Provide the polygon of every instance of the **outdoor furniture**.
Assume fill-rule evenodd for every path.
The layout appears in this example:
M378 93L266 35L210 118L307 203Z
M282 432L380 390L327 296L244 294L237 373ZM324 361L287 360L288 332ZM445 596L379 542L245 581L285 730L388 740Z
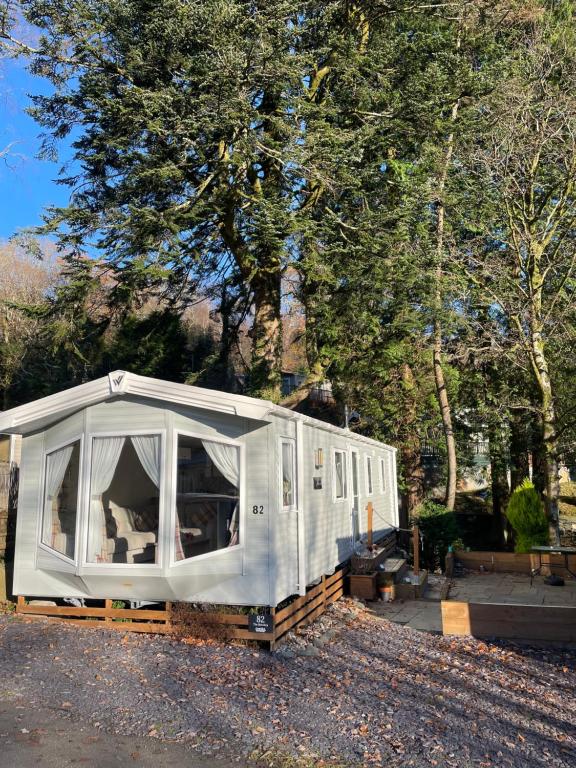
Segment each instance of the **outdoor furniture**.
M538 568L532 568L530 584L532 585L534 576L540 573L543 565L542 560L542 554L554 555L553 554L563 555L564 559L564 566L556 566L551 563L544 563L552 569L554 567L562 567L574 578L576 578L576 574L570 569L568 559L570 555L576 555L576 548L557 546L536 546L531 548L531 552L538 555Z

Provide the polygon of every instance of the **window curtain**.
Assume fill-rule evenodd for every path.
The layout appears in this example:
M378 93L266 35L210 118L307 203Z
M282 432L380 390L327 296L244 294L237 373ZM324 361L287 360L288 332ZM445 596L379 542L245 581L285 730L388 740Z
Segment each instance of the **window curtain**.
M240 483L240 470L239 451L238 447L222 443L205 440L202 440L202 444L208 455L216 467L229 482L239 491ZM229 524L230 540L228 546L232 546L238 543L239 531L239 504L237 503L234 508Z
M157 436L133 436L130 438L140 461L147 474L156 487L160 488L161 459L160 452L160 438Z
M216 467L228 481L238 489L240 472L239 467L239 452L238 447L217 442L202 440L202 444L208 455Z
M42 542L50 546L53 545L52 539L53 525L53 501L57 496L61 488L63 480L71 458L74 446L68 446L47 455L46 462L45 499L42 536Z
M102 494L110 487L125 441L125 437L108 437L93 439L91 475L91 494L90 517L87 558L89 562L100 562L105 549L106 535L106 527L104 511L102 500Z
M283 507L292 507L294 504L294 468L293 443L282 442L282 469L283 487L282 491L283 499Z
M231 517L229 526L230 538L229 542L228 547L231 547L239 543L239 505L240 504L236 503Z
M344 498L345 494L345 482L344 473L343 458L343 454L339 452L335 452L335 463L336 485L336 498Z

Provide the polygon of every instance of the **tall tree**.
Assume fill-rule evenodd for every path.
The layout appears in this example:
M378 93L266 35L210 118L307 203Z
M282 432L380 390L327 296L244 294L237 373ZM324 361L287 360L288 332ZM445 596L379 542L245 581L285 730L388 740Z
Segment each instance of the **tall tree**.
M59 278L59 266L54 252L49 243L40 243L35 256L15 242L0 243L0 408L4 410L12 406L12 391L24 373L24 365L30 346L34 344L41 325L38 317L23 314L22 308L44 301L50 292L56 288Z
M31 71L49 78L56 89L52 95L34 97L33 115L48 132L43 151L50 154L59 138L74 133L74 160L59 180L71 188L70 205L48 211L45 232L57 232L61 246L73 255L83 248L100 250L112 270L122 301L128 302L132 293L156 288L183 302L189 295L185 287L191 275L225 276L237 269L253 297L251 392L279 397L281 340L280 283L292 227L294 178L288 150L300 131L292 101L301 84L302 69L296 47L300 10L285 0L252 3L244 0L210 0L200 3L172 0L160 4L142 0L50 0L24 0L21 4L28 21L43 31L37 47L21 46L31 57Z
M559 453L557 403L554 391L554 373L551 367L550 347L560 336L572 337L576 220L576 63L571 2L549 5L542 4L531 19L523 45L519 48L508 85L489 102L494 128L491 138L476 155L473 161L480 174L476 181L488 195L493 196L495 217L483 223L485 235L476 249L464 255L471 279L482 286L486 301L499 310L514 333L513 339L519 364L528 363L537 390L546 471L546 495L551 537L558 542Z

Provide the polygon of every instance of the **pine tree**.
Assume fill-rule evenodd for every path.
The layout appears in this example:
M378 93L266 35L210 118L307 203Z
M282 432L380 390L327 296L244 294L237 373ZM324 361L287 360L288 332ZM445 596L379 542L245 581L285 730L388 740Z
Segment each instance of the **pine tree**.
M30 51L32 72L51 78L55 93L34 98L33 115L48 133L43 152L51 154L59 137L74 133L74 161L60 181L71 188L70 205L48 211L44 232L57 232L61 247L72 253L91 248L103 253L117 286L113 295L128 306L137 294L156 290L185 304L200 276L226 276L237 269L251 294L253 305L253 362L250 380L251 392L278 397L280 376L280 285L293 225L293 190L297 185L288 157L300 131L294 101L301 86L302 65L296 47L300 10L285 0L253 4L240 0L210 0L200 3L172 0L160 4L142 0L95 1L33 0L21 3L28 20L44 32L37 50Z

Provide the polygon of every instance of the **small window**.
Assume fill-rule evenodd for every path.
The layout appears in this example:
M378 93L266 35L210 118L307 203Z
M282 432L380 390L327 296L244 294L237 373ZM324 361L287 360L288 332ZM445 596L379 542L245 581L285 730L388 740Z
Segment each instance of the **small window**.
M386 490L386 472L385 459L381 457L380 460L380 479L381 491L383 494Z
M284 510L295 509L297 506L297 498L296 481L297 477L296 468L296 457L295 442L290 439L281 439L281 446L282 478L282 507Z
M334 450L334 496L335 500L342 500L347 498L347 482L346 459L344 451L338 450Z
M366 475L367 495L369 496L373 494L373 486L372 463L372 456L366 456Z
M69 445L47 454L45 468L44 500L41 539L42 543L59 553L71 559L75 559L75 545L79 480L80 450L80 440Z

